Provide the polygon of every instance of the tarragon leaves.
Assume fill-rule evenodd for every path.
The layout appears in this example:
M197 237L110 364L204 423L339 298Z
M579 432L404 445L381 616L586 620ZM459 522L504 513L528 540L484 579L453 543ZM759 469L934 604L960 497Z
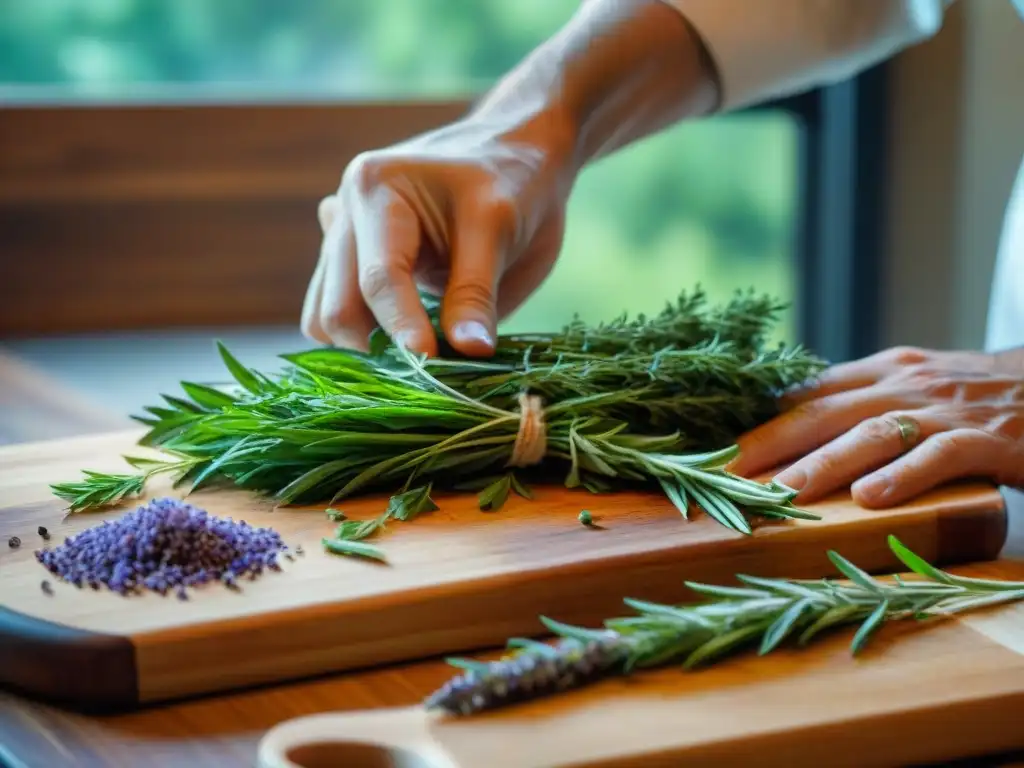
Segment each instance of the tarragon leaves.
M827 554L847 580L799 580L738 576L744 587L687 583L690 589L706 597L705 601L681 605L663 605L631 599L625 601L638 615L607 620L603 629L576 628L541 616L541 623L556 636L556 643L539 648L536 642L509 641L510 655L490 663L453 661L463 671L426 699L425 706L464 715L587 684L609 673L619 674L676 661L689 670L755 645L762 656L789 642L803 647L827 630L858 624L849 646L852 654L859 654L888 620L927 619L998 604L1024 600L1024 582L970 579L942 572L905 547L894 535L888 538L889 547L902 562L923 578L916 581L895 576L885 581L871 577L834 551Z
M389 520L409 521L424 512L435 511L439 508L430 495L432 487L429 483L427 485L397 494L390 498L386 511L377 518L362 521L346 519L339 511L331 509L327 511L328 517L341 521L336 529L334 538L325 538L321 541L327 551L337 554L363 556L383 561L387 559L381 549L362 540L372 536L385 529Z
M438 505L434 502L430 494L433 485L429 484L392 496L389 501L388 510L388 515L402 521L409 521L424 512L435 511L439 509Z
M191 482L194 490L217 482L273 497L280 505L333 504L357 494L383 491L395 494L389 516L408 520L429 508L409 488L474 489L481 510L499 511L513 493L530 499L528 484L561 478L565 486L602 494L630 487L661 489L685 518L700 510L728 529L751 534L754 519L816 518L794 507L790 490L737 477L725 471L737 435L776 413L777 393L816 375L825 363L799 348L766 349L764 342L781 306L770 298L739 294L724 306L708 307L700 289L654 315L589 326L576 319L556 334L501 335L494 357L484 360L460 358L442 344L445 356L429 359L413 354L377 332L367 353L343 349L319 349L284 355L285 369L271 376L247 367L218 342L217 350L234 384L230 388L183 381L181 395L169 395L136 419L150 427L140 442L179 458L177 483ZM53 485L54 492L71 502L72 512L105 506L141 493L150 470L139 476L88 474L79 482ZM520 427L519 398L526 391L543 402L546 442L542 463L513 472L510 464ZM424 304L439 334L439 301L424 295Z

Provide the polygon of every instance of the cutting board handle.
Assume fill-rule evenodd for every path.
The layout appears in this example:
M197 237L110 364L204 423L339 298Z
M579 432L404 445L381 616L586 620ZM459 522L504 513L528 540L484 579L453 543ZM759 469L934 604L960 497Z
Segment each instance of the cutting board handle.
M423 709L412 708L353 713L330 713L296 718L282 723L268 731L258 744L258 768L332 768L337 765L352 768L460 768L429 735L429 717Z

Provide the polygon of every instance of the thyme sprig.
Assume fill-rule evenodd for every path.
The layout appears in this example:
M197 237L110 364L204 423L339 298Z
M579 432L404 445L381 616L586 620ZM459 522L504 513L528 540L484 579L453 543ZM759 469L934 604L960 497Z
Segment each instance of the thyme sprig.
M606 676L624 674L681 660L686 670L718 660L752 645L764 656L792 639L801 648L824 631L859 623L851 642L851 653L858 654L885 622L909 619L928 620L1024 599L1024 583L960 577L935 568L892 536L888 537L889 546L899 560L924 580L893 577L887 581L876 579L832 550L827 555L846 580L805 580L775 579L738 575L742 586L723 586L686 582L690 589L708 598L703 602L674 606L629 599L625 601L638 615L606 621L603 629L579 628L542 617L541 622L559 639L552 645L517 637L508 642L512 653L492 663L450 658L450 664L463 670L425 700L426 707L466 715L582 686Z
M726 527L749 535L752 518L817 518L792 506L795 492L775 483L762 484L730 474L724 467L737 454L736 435L776 413L778 392L813 377L825 363L799 348L764 349L764 341L781 306L767 298L741 293L723 307L709 308L700 289L654 315L589 327L576 319L559 333L501 336L494 358L484 361L445 356L426 359L375 333L369 354L343 349L320 349L284 356L286 369L272 376L246 367L221 344L220 354L235 383L234 391L184 381L183 396L163 396L165 403L136 418L150 428L140 443L174 454L174 462L147 467L137 476L87 476L85 481L52 486L75 512L142 493L147 478L159 471L174 473L193 490L220 483L270 496L282 504L332 503L365 492L417 493L425 487L459 490L474 484L482 510L498 510L512 492L530 498L529 484L559 477L566 486L601 493L632 486L661 489L686 518L696 506ZM547 443L541 465L518 469L509 465L520 428L519 398L525 391L542 399ZM435 325L439 327L437 300L423 297Z

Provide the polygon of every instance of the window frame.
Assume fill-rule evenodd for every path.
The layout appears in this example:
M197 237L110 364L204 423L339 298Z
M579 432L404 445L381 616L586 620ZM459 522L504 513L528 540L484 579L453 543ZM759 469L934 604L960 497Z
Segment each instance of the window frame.
M797 334L800 342L834 363L860 358L878 350L882 338L883 272L888 181L886 148L888 141L887 103L891 65L884 61L850 79L784 99L758 104L746 110L781 109L793 115L802 126L798 156L798 210L794 247L795 253Z

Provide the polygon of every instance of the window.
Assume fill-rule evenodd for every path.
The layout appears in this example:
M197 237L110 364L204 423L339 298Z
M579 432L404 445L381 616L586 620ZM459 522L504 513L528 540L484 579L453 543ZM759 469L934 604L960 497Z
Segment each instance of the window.
M10 142L0 151L0 226L14 233L14 252L78 249L82 259L95 252L95 268L69 265L64 305L79 327L175 324L176 311L190 304L180 323L283 322L298 315L302 290L316 256L315 199L332 188L348 156L456 116L466 101L491 83L574 12L579 0L37 0L0 2L0 98L34 117L10 129L22 141L61 116L56 104L103 122L93 124L94 144L62 155L50 145L62 168L43 191L32 159L13 159L17 151ZM715 300L737 289L764 289L793 304L779 330L780 339L824 342L833 357L847 356L862 325L844 317L839 331L829 311L853 311L863 301L821 301L818 293L828 286L842 291L847 264L825 268L816 247L844 235L833 230L851 208L850 201L810 202L812 196L846 181L850 160L842 156L855 136L823 141L821 95L687 124L623 150L584 172L570 205L565 251L549 281L506 325L511 329L551 328L577 312L587 320L655 310L681 290L701 284ZM149 302L122 302L123 318L78 309L83 285L103 279L146 294ZM5 282L29 290L32 266L8 262ZM62 227L78 229L78 238L41 234L47 215L63 215ZM173 274L178 267L141 267L139 261L166 261L173 256L193 270L191 281ZM3 330L22 333L53 329L12 318L8 307ZM841 182L823 182L821 158L828 154ZM230 136L232 130L263 139L249 139L249 155ZM177 280L174 300L160 296L160 286ZM199 307L216 300L229 303L220 313ZM55 197L69 206L62 214L46 207ZM71 210L80 195L93 215ZM159 132L148 150L139 135ZM243 152L229 169L222 155ZM209 251L192 262L188 253L205 247ZM124 150L123 142L139 141L138 149ZM348 125L359 137L345 143ZM153 103L175 109L155 114ZM226 261L236 266L220 269L212 261Z

